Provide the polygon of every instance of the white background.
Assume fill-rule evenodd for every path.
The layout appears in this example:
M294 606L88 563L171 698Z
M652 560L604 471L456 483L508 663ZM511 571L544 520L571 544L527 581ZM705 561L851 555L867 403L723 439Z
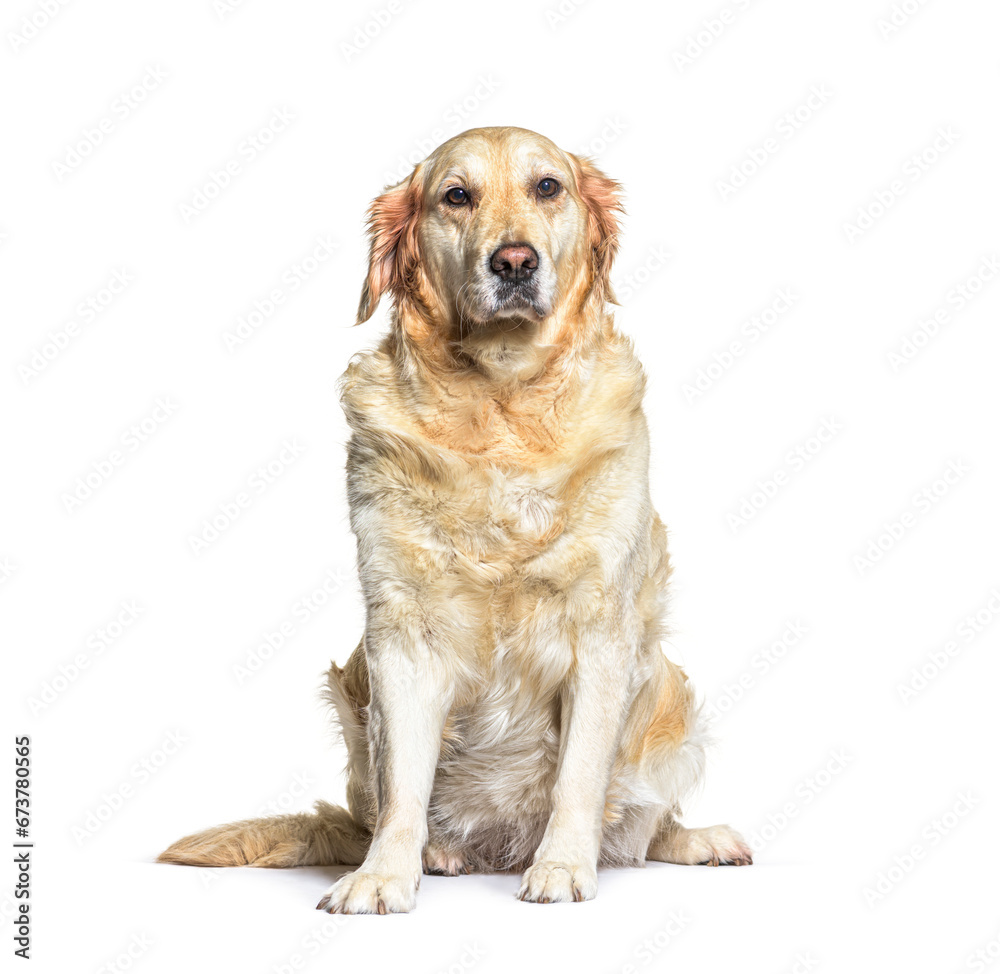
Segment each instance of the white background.
M849 2L481 4L420 0L374 6L301 2L67 3L53 16L18 0L2 10L3 176L0 191L2 521L5 754L15 733L33 737L33 968L40 971L262 971L383 969L444 970L959 971L1000 953L995 877L998 528L997 278L999 10L985 0ZM325 667L352 651L363 625L343 481L345 431L335 384L350 355L379 339L385 316L352 328L364 267L363 214L368 201L437 143L468 126L524 125L596 160L625 186L628 214L616 273L619 326L634 338L649 375L654 499L673 537L675 634L668 648L720 716L706 787L685 812L687 824L732 823L757 849L751 870L668 866L604 873L594 903L543 907L516 902L517 876L426 878L412 915L332 919L312 907L339 870L201 870L153 865L155 853L188 831L266 810L343 799L343 754L316 693ZM190 540L243 490L253 502L198 555ZM276 287L284 300L234 349L224 339ZM260 493L248 482L288 441L297 453ZM795 301L762 335L752 321L785 290ZM116 273L131 282L96 314L85 309ZM139 615L109 645L98 636L132 601ZM10 865L1 892L4 952L12 950ZM264 660L258 647L286 622L286 642ZM234 159L241 169L219 193L211 180ZM276 111L293 116L276 135L259 135ZM66 501L87 476L99 485L79 504ZM337 244L332 257L304 263L325 237ZM926 685L902 698L916 668L927 667ZM117 449L122 462L105 478L94 471ZM146 420L143 443L127 431Z

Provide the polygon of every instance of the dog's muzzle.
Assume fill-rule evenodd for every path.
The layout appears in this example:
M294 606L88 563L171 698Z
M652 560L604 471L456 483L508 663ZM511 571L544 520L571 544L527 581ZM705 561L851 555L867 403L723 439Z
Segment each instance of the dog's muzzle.
M529 317L543 317L547 312L545 302L541 300L538 273L540 260L537 251L527 243L502 245L490 257L488 263L492 277L490 314L505 317L510 315L525 314Z

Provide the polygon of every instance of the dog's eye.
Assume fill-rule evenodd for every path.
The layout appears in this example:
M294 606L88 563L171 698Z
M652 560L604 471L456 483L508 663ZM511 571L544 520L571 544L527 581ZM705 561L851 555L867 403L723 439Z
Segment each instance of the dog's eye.
M460 187L454 187L447 192L444 198L447 203L453 206L460 206L469 202L469 195L466 190Z
M557 195L561 188L560 183L554 179L550 178L545 178L539 182L536 190L539 196L545 198L551 198Z

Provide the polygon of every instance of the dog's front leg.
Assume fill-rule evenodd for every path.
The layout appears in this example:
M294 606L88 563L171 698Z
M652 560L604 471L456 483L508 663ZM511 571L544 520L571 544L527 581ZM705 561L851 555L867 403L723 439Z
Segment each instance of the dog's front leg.
M627 708L634 662L634 637L624 634L621 627L599 626L581 627L577 643L575 664L569 675L562 696L560 752L550 818L531 867L525 872L518 896L521 900L543 903L587 900L596 896L598 856L600 852L604 807L612 766L619 744Z
M440 751L442 730L453 696L445 671L421 637L395 632L374 637L366 634L366 656L370 679L369 738L375 777L377 812L372 844L361 866L335 883L316 907L332 913L369 913L406 912L413 909L422 868L422 852L427 840L427 810Z

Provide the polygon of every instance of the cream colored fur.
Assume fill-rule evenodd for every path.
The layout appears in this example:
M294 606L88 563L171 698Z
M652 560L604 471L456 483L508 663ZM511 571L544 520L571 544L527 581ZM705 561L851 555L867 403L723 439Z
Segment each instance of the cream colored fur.
M687 676L661 652L669 565L665 531L651 504L648 485L648 436L642 406L645 378L629 341L616 331L606 308L618 232L619 187L591 165L525 129L474 129L447 142L372 205L370 266L358 316L365 321L386 292L394 298L392 328L375 351L355 357L343 378L342 402L350 425L348 495L367 615L365 635L343 669L333 664L327 684L348 747L348 810L320 803L313 814L236 823L182 839L161 855L161 861L211 865L357 864L326 893L318 907L333 912L394 912L412 909L421 872L524 869L519 897L534 902L584 900L596 895L598 865L639 865L647 858L680 863L750 863L750 851L728 827L687 830L674 817L703 774L705 734ZM530 244L538 258L531 280L509 287L490 266L498 247Z

